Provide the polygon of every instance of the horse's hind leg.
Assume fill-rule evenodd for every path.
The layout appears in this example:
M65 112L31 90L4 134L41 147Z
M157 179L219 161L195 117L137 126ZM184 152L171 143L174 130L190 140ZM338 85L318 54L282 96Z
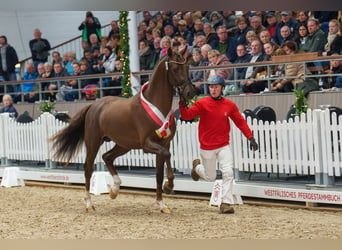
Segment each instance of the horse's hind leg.
M90 188L90 181L93 171L93 167L94 161L101 143L96 143L94 140L91 144L86 144L86 158L84 166L85 176L85 189L86 195L85 199L86 207L86 211L91 212L95 210L95 208L91 199L90 192L89 194Z
M113 163L116 158L128 152L130 150L121 147L117 145L115 145L112 149L105 153L104 153L102 157L107 167L113 178L114 184L109 186L109 194L112 199L116 198L119 192L121 183L121 179L120 179L116 170Z
M164 193L169 194L174 194L174 189L173 191L174 185L174 175L173 173L171 163L169 158L168 160L166 160L167 171L167 175L168 181L165 182L163 186L163 189Z

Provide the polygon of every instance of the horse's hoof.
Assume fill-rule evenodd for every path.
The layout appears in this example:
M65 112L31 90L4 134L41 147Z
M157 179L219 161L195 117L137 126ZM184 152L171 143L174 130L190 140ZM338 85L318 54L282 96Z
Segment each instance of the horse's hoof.
M115 191L114 193L112 189L109 190L109 195L111 199L115 199L117 197L118 193L117 191L115 194Z
M169 194L174 195L175 194L174 190L169 188L168 186L168 182L165 182L163 186L163 191L165 194Z
M86 208L86 212L94 212L95 211L95 207L93 206L88 207Z
M161 213L163 213L170 214L171 212L171 210L169 208L165 207L162 209L161 208Z

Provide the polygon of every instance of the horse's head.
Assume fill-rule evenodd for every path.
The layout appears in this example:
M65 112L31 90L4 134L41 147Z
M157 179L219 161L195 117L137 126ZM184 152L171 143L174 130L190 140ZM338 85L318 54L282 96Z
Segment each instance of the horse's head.
M178 89L179 94L181 98L185 100L191 100L194 96L199 94L199 89L195 87L192 83L190 79L189 72L189 64L192 62L189 60L187 60L187 50L186 48L179 53L173 51L169 48L166 55L165 60L165 67L167 71L168 79L171 84Z

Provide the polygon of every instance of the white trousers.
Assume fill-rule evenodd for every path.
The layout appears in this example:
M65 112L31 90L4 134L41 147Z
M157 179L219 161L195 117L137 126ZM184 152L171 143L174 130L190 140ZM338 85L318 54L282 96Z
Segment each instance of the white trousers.
M233 157L230 145L229 145L213 150L200 150L201 162L195 169L195 170L200 177L207 181L211 181L212 182L216 180L216 169L217 161L219 164L219 168L222 174L222 203L234 204L232 192L234 175L233 172Z

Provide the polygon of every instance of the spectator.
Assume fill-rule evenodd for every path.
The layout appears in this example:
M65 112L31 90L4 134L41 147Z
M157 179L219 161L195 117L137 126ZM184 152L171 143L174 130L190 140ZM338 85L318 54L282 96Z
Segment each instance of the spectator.
M255 32L257 36L260 32L264 30L268 30L262 25L262 21L260 16L253 16L249 18L250 26L251 30Z
M150 64L148 68L149 70L153 70L154 68L158 63L160 58L161 48L161 39L160 37L156 37L155 39L154 37L153 43L154 49L151 53Z
M192 44L194 39L194 37L193 33L189 30L188 30L186 21L184 20L180 20L178 23L178 32L175 33L175 36L181 36L185 37L189 44Z
M72 80L56 80L58 81L51 82L48 87L48 89L50 92L48 98L50 98L50 101L64 101L64 97L66 92L71 89L71 87L68 83ZM54 67L53 65L54 71L53 78L57 78L69 76L71 75L66 71L61 63L55 63Z
M308 20L308 28L309 34L307 40L302 48L304 52L318 52L320 56L324 50L324 47L327 42L327 40L324 32L320 29L320 25L318 20L312 18Z
M201 53L203 60L207 62L209 65L208 52L213 49L212 48L209 44L204 44L200 49L201 49Z
M107 45L111 46L113 48L113 52L118 56L122 56L121 53L120 39L120 35L116 34L115 34L111 36Z
M110 44L108 44L109 42L109 37L105 36L102 36L100 40L100 52L101 54L105 53L103 52L105 47Z
M35 82L25 82L27 83L23 83L21 87L21 91L23 95L24 99L24 101L32 103L38 100L38 95L35 95L37 94L33 92L36 84ZM38 72L36 71L33 63L29 62L30 63L27 63L25 67L25 71L23 76L23 80L32 80L37 79L38 75ZM16 103L21 100L21 95L19 94L17 95L16 95L14 99L14 103Z
M32 57L33 64L35 68L36 71L37 69L37 65L40 63L44 63L48 61L49 51L51 48L50 44L48 40L41 37L42 33L39 29L35 29L34 32L34 39L33 39L29 41L29 45Z
M97 90L99 86L98 79L96 78L88 78L86 79L82 79L80 84L82 89L82 96L87 100L92 100L96 99L97 95ZM92 69L88 64L86 61L80 61L80 75L91 75L97 73L97 72Z
M205 44L207 43L206 37L203 35L200 34L195 36L193 48L200 48Z
M297 76L297 78L278 79L274 81L271 84L272 88L271 86L272 91L285 92L292 92L298 83L301 83L305 80L301 77L304 75L305 71L304 63L289 63L285 65L285 77L293 77ZM286 41L282 46L283 50L285 51L287 55L292 55L297 54L302 52L298 50L297 44L293 41Z
M247 53L251 54L252 52L252 46L251 48L252 43L254 40L258 40L258 38L255 32L251 30L249 30L246 34L246 39L247 43L246 47Z
M117 34L115 35L120 35L120 32L118 24L116 20L112 20L110 26L111 24L111 29L108 34L109 39L112 35Z
M200 94L203 94L208 92L204 90L205 86L202 82L204 81L205 77L204 73L205 73L203 69L201 70L191 71L190 73L190 77L191 81L195 84L196 87L200 89ZM193 60L191 64L190 63L190 68L205 66L209 65L207 61L203 59L200 48L194 48L192 52L192 56Z
M278 45L281 44L281 35L280 31L282 27L286 25L289 27L292 34L296 34L299 26L298 21L293 18L292 16L292 12L290 11L281 11L281 20L276 26L276 28L272 38L274 42L278 44Z
M321 25L321 27L320 27L324 33L328 33L328 27L329 21L333 19L337 19L338 17L338 11L314 11L314 18L318 20L318 21Z
M111 87L109 89L105 89L104 92L104 96L109 96L107 95L116 96L120 96L121 94L121 84L122 76L118 76L113 76L109 82L107 86L107 87ZM115 61L115 67L113 72L116 72L121 73L122 69L122 63L118 57Z
M237 18L234 12L235 11L230 11L224 10L223 12L222 10L223 25L227 27L228 32L230 32L234 33L234 29L235 31L237 27L236 24L236 20Z
M70 74L68 75L72 75L74 74L74 70L72 65L74 61L78 62L80 60L76 59L76 53L74 51L70 51L69 53L68 51L68 60L64 66L64 67L67 71Z
M307 26L307 22L309 18L309 12L307 11L299 11L297 15L297 20L299 24L299 25L303 25Z
M282 28L281 26L280 33L281 34L280 39L278 45L280 45L280 46L286 41L292 41L294 40L294 36L291 32L290 27L286 25L285 24Z
M200 19L196 19L195 21L194 19L194 27L193 36L199 35L202 34L200 35L205 35L203 28L203 23ZM190 41L189 44L192 44Z
M99 61L99 63L101 66L101 72L104 73L112 73L114 70L115 65L115 61L117 57L117 55L115 54L110 46L106 46L104 50L104 53L101 61Z
M148 26L150 21L152 18L151 13L148 11L143 11L143 22L146 24L146 28Z
M48 62L44 63L44 72L41 76L41 78L51 78L54 74L53 69L53 65ZM48 100L50 95L49 96L48 87L50 84L50 82L46 81L39 83L41 84L41 88L43 92L42 95L44 100ZM60 62L55 62L55 64L58 63L62 63Z
M237 28L234 35L234 40L237 42L234 42L238 45L247 45L248 43L246 39L247 32L251 29L250 28L247 24L247 19L243 16L241 16L236 19Z
M90 40L90 36L91 34L95 34L97 36L98 42L102 36L101 29L101 25L99 19L93 15L94 14L90 11L87 11L85 20L82 22L78 28L81 32L82 29L82 40L84 41L88 41L88 44L89 42L91 46Z
M64 99L66 101L74 101L75 99L79 99L79 91L76 90L79 89L79 80L73 79L75 80L70 80L68 84L69 88L67 88L65 92ZM75 60L72 64L73 70L73 75L77 76L80 75L80 63L76 61Z
M0 113L9 113L9 116L17 119L18 113L16 109L13 105L13 101L11 96L7 94L2 97L2 102L3 106L0 111Z
M236 58L236 45L237 47L236 41L232 38L234 37L228 37L228 33L226 27L222 26L219 26L216 31L219 38L219 42L217 47L214 47L212 48L218 50L221 54L225 54L230 62L234 62Z
M266 22L266 27L269 32L269 33L272 38L275 32L276 28L276 27L278 23L278 21L274 11L270 11L265 14Z
M218 37L216 33L209 22L207 22L203 24L203 30L205 34L204 34L206 38L206 43L210 45L212 47L218 46Z
M331 50L331 45L334 41L338 35L340 31L340 23L335 19L331 19L329 23L329 30L327 38L327 42L324 47L324 52L322 53L324 57L325 56L332 54L328 52L332 51Z
M262 44L260 41L256 39L257 40L252 41L251 46L251 55L252 55L249 62L252 63L256 62L260 62L264 60L264 56ZM257 82L253 83L254 82L245 81L245 80L240 82L241 86L242 84L242 89L244 93L259 93L259 92L264 90L266 86ZM245 73L244 79L246 79L250 78L256 66L248 66Z
M90 46L91 49L95 47L99 47L100 49L101 43L100 45L100 40L98 38L96 34L90 34L89 38L89 42Z
M261 92L267 88L268 82L267 80L264 80L264 78L273 76L277 75L276 71L278 71L278 65L270 65L269 68L266 66L259 66L255 67L249 78L256 79L258 80L248 80L246 84L249 85L249 86L253 93ZM263 60L263 61L267 62L272 60L272 56L275 55L276 52L279 47L279 45L271 41L264 43L263 46L265 53Z
M6 36L2 35L1 37L0 35L0 70L1 74L4 79L4 81L16 81L17 79L15 70L15 66L18 62L18 57L16 51L12 46L8 44ZM5 91L8 93L12 93L16 91L17 87L17 85L6 85L6 87Z
M93 62L93 55L90 49L87 49L83 51L83 58L82 56L81 60L85 60L89 63L87 64L92 64Z
M62 63L63 65L63 60L60 54L61 53L57 51L53 51L52 54L52 66L57 62Z
M323 83L323 87L326 88L331 88L333 87L342 88L342 64L341 60L337 59L330 61L330 68L324 71L325 74L340 74L337 76L324 77ZM335 55L339 55L337 54L332 54Z
M239 68L234 68L230 77L229 76L229 81L225 88L223 93L224 95L228 95L232 93L238 93L236 92L240 90L240 82L235 80L244 79L247 67L237 67ZM251 58L251 55L247 53L247 51L245 45L239 44L241 45L238 45L236 50L237 52L237 58L234 63L234 64L245 63L249 62Z
M299 50L303 50L302 49L304 46L306 42L308 35L308 29L306 25L300 24L298 30L298 34L296 36L294 41L296 42L299 49Z
M175 31L173 26L171 25L166 25L163 30L164 36L169 36L167 37L173 38L174 34L175 36Z
M146 41L147 40L144 40L139 42L139 54L140 70L148 70L150 64L151 54L151 49Z
M259 35L259 39L262 43L263 44L267 43L267 42L271 41L271 36L268 30L264 30L260 32Z
M160 42L161 46L160 58L161 58L166 55L168 48L172 47L171 46L171 38L168 36L164 36L161 40Z
M212 27L213 27L216 31L219 26L222 26L226 28L227 27L223 26L223 20L222 15L218 14L220 13L216 11L212 11L209 18L209 21Z
M218 50L213 49L208 52L208 56L209 62L208 66L221 66L225 65L226 66L231 64L231 63L225 54L221 54ZM215 75L219 75L220 76L224 79L229 79L230 76L232 72L231 68L222 68L218 69L212 69L207 71L206 74L207 79L211 76Z

